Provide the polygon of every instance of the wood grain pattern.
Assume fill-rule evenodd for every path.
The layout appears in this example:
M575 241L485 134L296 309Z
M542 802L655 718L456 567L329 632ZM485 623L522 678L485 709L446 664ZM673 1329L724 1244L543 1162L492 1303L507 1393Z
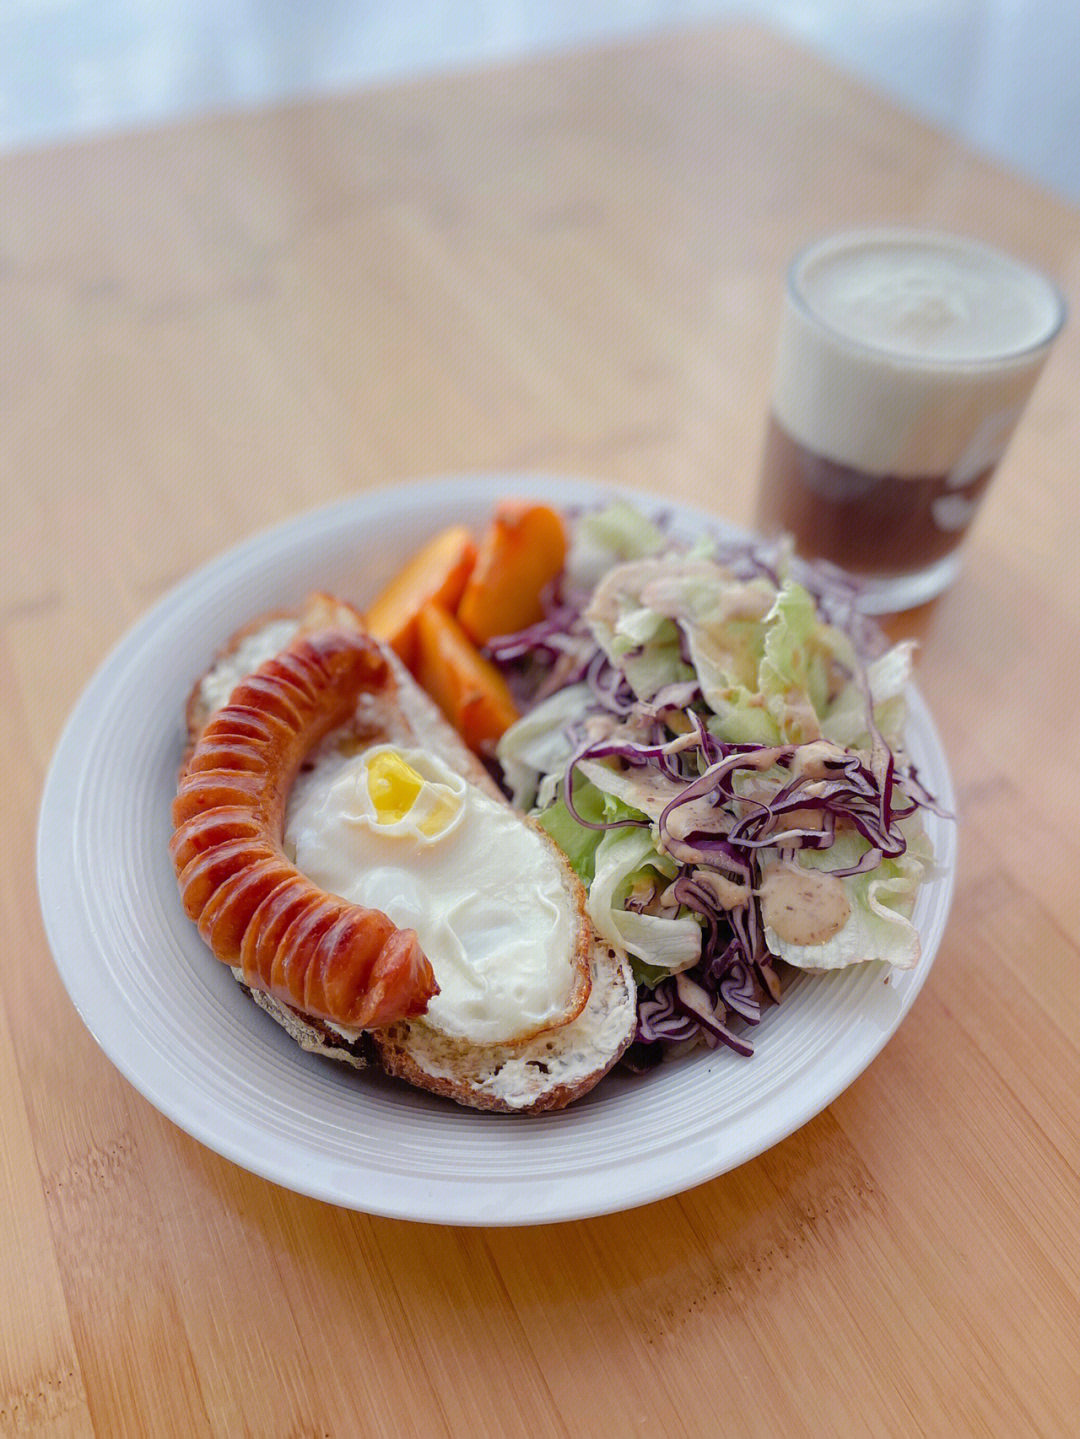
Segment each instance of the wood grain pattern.
M0 735L7 758L0 896L6 942L0 977L0 1294L0 1434L401 1435L1075 1435L1080 1404L1080 985L1080 887L1075 883L1080 568L1077 564L1080 328L1074 321L1055 352L975 529L961 582L939 602L892 624L921 638L919 676L951 755L963 819L958 899L940 957L910 1018L872 1067L822 1115L759 1159L712 1183L639 1211L545 1229L455 1231L349 1214L272 1187L202 1148L158 1115L106 1062L72 1010L49 958L37 909L32 852L39 790L64 718L100 659L145 607L192 567L248 534L311 505L397 479L507 467L584 474L667 494L744 522L751 512L783 270L794 248L814 232L868 220L911 220L976 232L1049 269L1080 309L1080 213L974 156L766 32L736 26L22 155L0 161L0 307L3 348L0 520Z

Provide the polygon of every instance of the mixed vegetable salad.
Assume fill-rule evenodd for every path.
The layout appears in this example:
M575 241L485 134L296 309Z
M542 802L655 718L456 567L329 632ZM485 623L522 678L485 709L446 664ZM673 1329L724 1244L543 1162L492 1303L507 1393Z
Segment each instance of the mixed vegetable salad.
M542 506L507 506L478 550L443 540L444 555L461 560L448 590L413 610L400 599L369 614L473 746L488 758L514 804L530 812L559 844L586 888L589 915L600 936L628 951L638 984L638 1030L628 1061L637 1068L703 1043L752 1054L751 1032L766 1004L781 1000L783 966L819 972L871 961L908 969L919 960L919 937L910 919L919 885L935 873L921 812L936 807L903 748L904 692L913 665L910 641L886 648L879 632L858 620L849 591L818 571L799 575L784 548L704 537L689 544L623 502L563 518ZM430 554L418 571L430 576Z

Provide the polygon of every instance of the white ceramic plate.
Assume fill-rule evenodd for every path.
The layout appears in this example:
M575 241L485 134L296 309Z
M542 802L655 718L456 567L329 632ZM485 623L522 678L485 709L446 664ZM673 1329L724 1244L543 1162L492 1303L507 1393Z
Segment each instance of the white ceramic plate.
M50 769L39 820L38 887L49 941L71 999L104 1052L147 1099L191 1135L241 1166L299 1192L370 1213L451 1224L517 1224L565 1220L623 1209L670 1195L725 1172L770 1147L824 1108L870 1063L907 1013L926 977L946 925L955 863L955 826L929 815L928 826L945 874L920 892L915 917L924 942L917 969L887 978L877 965L796 980L755 1031L756 1056L747 1061L725 1050L701 1053L637 1079L616 1073L567 1112L528 1118L479 1114L301 1052L214 961L183 914L167 849L170 805L183 743L182 712L192 682L230 631L266 609L297 604L314 587L362 601L372 596L419 541L457 519L482 527L496 498L509 493L538 495L565 506L608 496L598 485L504 475L388 489L313 512L252 539L202 569L168 595L125 637L95 675L68 722ZM910 748L930 789L952 807L948 767L925 704L911 693ZM674 523L690 532L717 522L679 510Z

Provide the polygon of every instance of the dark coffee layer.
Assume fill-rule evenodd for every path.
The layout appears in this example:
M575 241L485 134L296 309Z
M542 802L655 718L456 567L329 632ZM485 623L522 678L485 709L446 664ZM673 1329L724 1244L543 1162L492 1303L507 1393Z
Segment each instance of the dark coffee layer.
M868 474L815 454L793 440L771 416L767 432L757 524L766 533L791 532L801 556L826 560L860 575L906 574L924 568L957 548L993 471L988 468L961 486L949 485L949 476L919 477Z

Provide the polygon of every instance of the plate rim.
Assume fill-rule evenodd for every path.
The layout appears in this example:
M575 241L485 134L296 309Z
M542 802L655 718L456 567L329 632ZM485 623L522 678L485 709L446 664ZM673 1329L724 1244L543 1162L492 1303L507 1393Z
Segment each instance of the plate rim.
M141 648L171 617L215 582L282 545L301 546L305 535L345 519L357 525L382 508L409 510L427 500L491 501L510 492L563 503L625 498L654 514L666 510L688 519L698 518L725 535L746 535L748 531L692 504L663 502L657 495L625 486L563 476L498 471L472 475L452 475L387 485L307 509L258 530L209 558L168 590L120 636L85 684L62 728L47 770L39 807L36 850L38 896L49 949L73 1007L103 1053L129 1083L163 1115L198 1142L249 1172L311 1198L383 1217L466 1226L501 1226L574 1221L642 1206L692 1189L736 1168L778 1144L834 1102L877 1057L909 1013L928 976L948 924L956 882L958 834L955 820L942 829L936 894L937 930L915 969L902 976L905 985L898 1015L834 1075L824 1091L808 1088L800 1100L786 1105L783 1119L763 1126L767 1138L748 1136L718 1164L708 1151L672 1179L655 1174L629 1191L575 1202L554 1185L522 1202L519 1182L501 1204L470 1204L475 1183L491 1184L490 1175L471 1183L416 1175L411 1186L398 1179L392 1193L358 1193L352 1169L342 1175L330 1164L317 1179L286 1163L273 1163L251 1143L250 1127L218 1124L146 1072L147 1038L139 1033L127 1049L115 1039L80 985L72 950L79 947L68 928L72 915L57 899L63 895L75 911L74 854L59 839L71 796L87 778L80 764L77 736L128 666L138 663ZM954 815L955 799L947 757L927 703L914 683L908 685L909 729L916 729L929 752L939 802ZM534 1125L543 1117L484 1115L461 1109L467 1120L484 1125Z

